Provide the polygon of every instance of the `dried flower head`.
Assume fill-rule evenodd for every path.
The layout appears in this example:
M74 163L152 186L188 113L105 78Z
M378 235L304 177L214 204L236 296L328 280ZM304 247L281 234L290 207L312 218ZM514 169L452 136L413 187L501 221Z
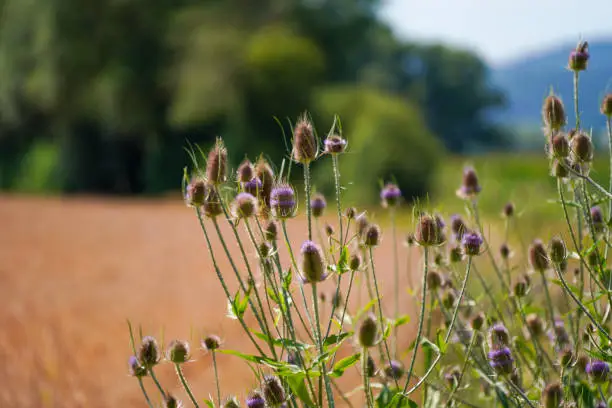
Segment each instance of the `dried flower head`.
M212 351L216 350L220 347L221 343L221 339L216 335L210 335L206 337L205 337L203 341L202 340L202 345L205 350Z
M264 398L259 391L253 391L247 396L246 401L247 408L265 408L266 404Z
M309 163L316 159L318 149L312 123L306 115L303 115L297 122L293 131L293 147L292 156L295 161L304 164Z
M608 93L604 98L602 102L601 109L601 113L611 119L612 115L612 93Z
M380 196L382 204L384 208L394 207L400 203L401 195L402 197L401 191L397 185L392 183L387 183L381 191Z
M462 183L457 193L460 198L469 199L476 197L481 190L481 187L478 180L478 177L474 168L468 166L464 168L463 175Z
M176 364L180 364L184 363L188 361L190 357L190 349L189 345L186 341L178 340L172 340L168 346L166 353L166 359Z
M142 377L147 375L147 368L139 362L136 356L130 356L128 363L129 374L132 376L137 377Z
M567 249L565 243L561 237L553 237L549 244L550 260L555 264L560 264L567 259Z
M369 224L365 231L363 241L364 245L370 247L374 247L379 245L381 238L381 232L380 227L376 224Z
M560 383L555 382L547 385L542 392L542 403L545 408L558 408L562 406L563 393L563 389Z
M256 215L258 208L258 203L256 198L251 194L246 192L242 192L237 195L232 203L232 215L236 218L249 218Z
M467 256L475 256L480 254L481 247L483 243L482 237L477 233L471 232L464 235L462 239L462 244L464 252Z
M154 366L160 362L161 356L159 346L155 338L151 336L146 336L142 338L141 344L137 352L137 359L142 365L148 369Z
M214 218L222 214L223 214L223 208L220 197L217 191L214 187L210 186L207 190L207 192L203 206L203 210L206 217L210 218Z
M310 203L313 217L318 217L322 216L327 204L325 198L322 194L318 193L319 194L314 195Z
M297 204L294 189L289 184L280 184L273 188L270 197L270 206L273 216L280 219L286 219L295 216L297 208Z
M544 123L546 127L553 130L557 130L563 127L566 123L566 118L565 111L563 103L560 98L553 94L550 94L544 101L542 111L542 115Z
M600 360L594 360L589 363L586 368L586 372L594 383L599 384L606 382L608 380L610 369L608 363Z
M305 283L314 283L323 281L327 277L327 273L325 271L325 262L321 248L317 244L312 241L307 240L302 244L300 252L301 254L301 270L303 279Z
M507 347L503 347L491 350L488 354L489 363L492 368L499 374L508 374L512 373L514 359L512 357L511 350Z
M205 182L202 178L194 177L189 183L186 187L185 192L185 202L187 206L196 208L201 207L204 203L207 192L207 187Z
M375 317L372 313L367 313L363 318L357 330L357 341L360 346L370 348L377 344L380 336L379 333L379 329L377 321Z
M225 182L227 169L227 151L221 138L217 138L215 145L211 151L209 152L206 169L206 176L209 183L216 185Z
M264 375L261 385L261 388L265 402L266 402L267 406L272 407L280 406L286 399L286 394L283 386L279 378L273 375Z
M537 239L532 242L529 248L529 261L532 268L537 271L543 271L549 268L549 260L546 248L545 247L541 240Z
M399 380L403 376L405 371L402 363L396 360L391 360L384 370L385 377L394 380Z
M593 143L590 136L580 130L571 140L570 143L572 160L577 163L590 163L593 159L593 154L594 150Z
M346 149L347 145L347 141L340 136L333 134L326 138L324 142L325 152L329 154L338 154L343 153Z
M249 159L245 158L238 168L237 173L237 178L238 182L242 183L246 183L252 180L255 176L255 170L253 165Z
M588 41L580 41L574 50L570 52L568 64L569 69L575 72L583 71L587 69L587 64L590 57L588 49Z

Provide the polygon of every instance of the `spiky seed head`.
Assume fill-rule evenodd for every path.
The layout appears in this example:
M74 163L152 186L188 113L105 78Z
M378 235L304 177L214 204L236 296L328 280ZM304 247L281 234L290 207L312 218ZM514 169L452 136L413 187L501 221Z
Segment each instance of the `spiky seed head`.
M361 256L357 253L355 253L351 255L349 262L349 267L351 271L356 271L360 268L362 261Z
M172 395L167 392L166 391L163 401L163 408L182 408L183 406L182 402Z
M355 218L355 226L357 231L357 235L360 239L362 242L365 237L365 233L369 224L369 222L365 213L361 213L358 217Z
M428 286L430 290L434 291L441 287L442 283L442 277L439 272L435 271L436 270L432 270L428 272L427 277L426 276Z
M576 361L574 365L575 369L581 374L585 374L586 372L587 367L589 363L589 357L585 354L581 352L582 353L579 353L576 359Z
M417 227L416 234L415 234L417 242L422 246L429 246L436 245L440 244L442 240L441 233L439 226L434 217L426 214L422 214L420 218Z
M464 252L467 256L475 256L480 254L481 247L483 243L482 237L477 233L471 232L464 235L462 239L462 244Z
M463 252L461 246L457 245L454 245L450 247L449 252L449 259L450 263L457 263L462 261L463 259Z
M593 143L590 136L585 133L581 131L576 134L571 140L570 144L571 148L572 158L575 162L580 163L590 163L593 159L593 152L594 150Z
M612 117L612 93L608 93L604 98L602 102L601 109L601 113L610 118Z
M200 207L204 204L207 191L207 187L205 182L202 178L194 177L186 187L185 194L185 202L187 206L196 208Z
M535 313L531 313L526 316L525 321L526 319L526 324L531 334L536 337L543 335L545 330L544 323L540 317Z
M240 404L238 400L235 396L230 396L224 401L221 407L224 408L240 408Z
M266 407L266 403L264 399L264 398L260 392L255 390L250 393L249 394L246 399L246 404L247 408L264 408Z
M511 350L507 347L503 346L496 349L491 350L488 354L489 363L492 368L499 374L508 374L512 373L514 359L512 357Z
M357 211L355 207L348 207L345 211L345 215L347 219L351 220L355 218L357 215Z
M255 168L255 172L256 178L261 181L261 189L260 196L265 206L265 207L269 208L270 204L271 193L274 186L274 172L268 162L261 156L257 162Z
M206 170L206 174L208 182L214 185L217 185L225 182L227 169L227 150L221 138L217 138L215 145L208 155Z
M462 183L457 193L458 196L465 199L472 199L480 193L481 189L478 178L477 174L474 168L468 166L464 168L463 174Z
M184 363L188 361L190 357L190 349L189 345L186 341L178 340L172 340L168 346L166 353L166 359L176 364L180 364Z
M444 292L442 299L442 304L448 309L454 308L456 300L455 290L449 289Z
M268 221L264 229L264 235L266 240L270 242L275 241L277 240L278 236L278 227L275 221L271 220L269 221Z
M136 356L130 356L128 363L129 374L132 376L137 377L142 377L147 375L147 368L141 364L138 360Z
M339 154L343 153L346 149L347 145L347 141L340 136L335 134L333 134L326 138L324 142L325 152L329 154Z
M568 138L566 134L561 131L553 136L551 142L551 146L552 156L559 158L565 158L569 156L571 148L570 147L570 143Z
M160 350L157 341L154 337L150 336L146 336L142 338L141 344L137 352L137 359L142 365L148 369L154 366L160 362L161 356Z
M364 237L363 241L366 246L370 247L374 247L379 245L381 238L381 232L380 227L376 224L369 224L365 231Z
M261 389L267 406L272 407L279 406L286 401L286 396L284 388L279 378L273 375L264 375L261 385Z
M203 205L203 209L205 216L211 219L223 214L223 208L221 203L221 199L217 191L214 187L210 186L207 190L206 198Z
M236 218L249 218L257 214L258 207L258 203L256 198L251 194L246 192L242 192L237 195L232 203L232 215Z
M401 379L405 372L402 362L395 360L391 360L384 370L385 377L393 380L397 380Z
M321 248L317 244L312 241L307 240L302 244L300 252L301 256L301 271L305 283L315 283L323 281L327 276L325 269L325 262Z
M527 292L528 286L526 282L522 279L518 279L514 284L513 289L513 293L517 298L521 298L525 296Z
M462 217L457 214L455 214L450 217L450 228L456 240L460 241L462 238L464 233L468 231L468 229Z
M262 197L262 193L263 185L259 178L255 177L249 181L241 183L241 184L243 191L252 195L257 198L261 199Z
M547 385L542 392L542 403L545 408L558 408L562 406L563 392L563 388L559 383L555 382Z
M510 248L507 243L503 243L500 247L500 256L505 260L509 258L511 253L511 252Z
M483 312L479 312L479 313L475 315L472 319L470 323L473 330L479 331L483 326L485 321L485 316Z
M381 191L380 196L383 208L393 207L399 204L402 195L401 191L397 185L393 183L387 183Z
M379 329L377 321L375 317L372 313L368 313L363 318L357 331L357 337L358 343L361 347L365 347L369 348L375 346L379 338Z
M295 216L297 208L297 203L293 187L288 184L279 184L273 188L270 198L270 206L273 216L279 219L286 219Z
M566 260L567 256L567 249L564 240L560 237L557 236L552 238L549 244L550 260L555 264L559 264Z
M608 379L610 370L608 363L600 360L593 360L588 364L586 368L586 372L594 383L599 384L605 383Z
M549 259L546 248L541 240L537 239L532 242L529 248L529 261L532 268L537 271L543 271L549 268Z
M255 176L255 170L253 165L249 159L245 158L239 166L237 172L237 178L238 182L242 183L246 183L252 180Z
M331 237L333 236L335 231L334 230L333 226L327 223L326 222L325 229L324 227L326 236Z
M557 130L563 127L566 123L566 116L564 107L563 103L560 98L553 94L546 97L543 104L542 113L543 120L546 127L553 130Z
M309 163L316 159L318 150L316 140L312 123L306 115L303 115L296 124L293 133L293 150L292 154L295 161L304 164Z
M588 41L580 41L575 49L570 52L568 64L569 69L575 72L583 71L587 69L588 59L589 61L590 56L588 48Z
M489 330L489 344L491 348L496 348L508 346L510 343L510 335L508 331L505 326L501 323L495 323Z
M214 351L218 349L220 347L221 343L221 339L216 335L207 335L209 336L205 337L202 343L203 348L208 351Z
M322 216L327 205L325 198L322 194L318 193L311 199L311 203L310 203L313 216L318 218L318 217Z
M564 180L570 177L570 172L567 168L571 166L567 159L556 159L551 162L550 175L557 178Z
M510 218L514 216L515 211L515 207L513 203L511 202L507 202L504 206L503 208L502 215L507 218Z

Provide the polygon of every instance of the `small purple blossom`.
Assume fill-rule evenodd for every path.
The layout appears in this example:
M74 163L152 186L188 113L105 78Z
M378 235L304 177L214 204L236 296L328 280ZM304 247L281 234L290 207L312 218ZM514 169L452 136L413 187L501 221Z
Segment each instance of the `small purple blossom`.
M473 232L469 232L471 233L464 234L462 240L462 244L466 255L471 256L479 255L481 247L483 243L483 239L480 234Z
M468 230L462 217L457 214L453 214L450 218L450 228L456 240L459 241L461 240L463 236Z
M400 379L404 374L404 368L402 363L396 360L392 360L385 368L384 370L385 376L391 379L396 380Z
M254 178L253 178L249 181L241 183L243 191L249 193L255 197L259 197L260 193L262 190L263 185L260 179L256 177Z
M495 323L489 330L489 343L491 348L495 348L504 347L508 346L510 342L510 336L508 331L506 327L501 323Z
M253 391L247 396L246 400L246 404L248 408L265 408L265 401L262 395L257 391Z
M382 203L383 207L387 208L388 207L392 207L398 204L402 196L401 191L397 185L392 183L387 183L381 191L380 196Z
M602 383L607 381L609 375L610 369L608 363L600 360L594 360L587 365L586 370L587 374L590 376L594 383Z
M469 199L473 198L481 191L481 187L479 184L478 178L474 168L470 167L466 167L463 172L463 176L462 183L457 193L460 198Z
M499 374L509 374L512 372L513 364L513 360L511 352L508 347L504 347L492 350L488 354L489 363L494 370Z
M147 369L142 365L140 363L136 357L137 356L130 356L128 363L129 373L131 376L138 377L146 376L147 372Z
M311 199L310 203L312 214L315 217L320 217L323 213L327 205L325 198L322 194L317 194Z
M291 185L281 184L272 189L270 200L270 205L273 216L282 219L294 217L296 210L296 206L295 193Z
M325 148L325 152L331 154L336 154L343 153L345 150L347 145L347 141L338 135L333 135L325 139L324 144Z

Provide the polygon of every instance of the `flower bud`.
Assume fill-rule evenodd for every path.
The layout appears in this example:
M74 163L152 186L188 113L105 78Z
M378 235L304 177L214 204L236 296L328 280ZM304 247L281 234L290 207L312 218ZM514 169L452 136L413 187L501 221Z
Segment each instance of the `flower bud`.
M264 235L266 240L270 242L275 241L277 240L278 236L278 228L276 222L270 220L266 225L264 229Z
M608 379L610 369L608 363L599 360L595 360L587 364L586 371L589 376L594 383L599 384L605 383Z
M152 367L159 363L161 356L160 350L157 342L155 338L151 336L146 336L142 338L141 344L137 352L137 358L140 363L147 369Z
M446 290L444 294L442 301L443 306L447 308L447 309L451 309L454 307L456 300L456 296L454 291L452 290Z
M544 101L542 112L543 120L546 127L555 130L562 128L566 123L566 117L564 107L562 101L555 95L551 93Z
M358 339L358 343L361 347L365 347L369 348L375 346L379 339L379 331L378 324L376 319L372 313L368 313L363 319L357 331Z
M485 316L483 312L479 312L478 314L473 317L470 323L471 326L473 330L479 331L483 326L485 321Z
M561 132L559 132L552 137L551 146L553 156L559 158L565 158L569 156L570 152L570 143L566 134Z
M359 254L358 255L357 253L352 255L349 261L349 267L351 271L355 271L359 270L362 260Z
M218 336L214 335L208 335L202 342L202 344L205 349L209 351L213 351L218 349L219 348L221 344L221 340Z
M221 199L216 189L211 186L207 191L207 192L203 206L203 210L205 215L209 218L214 218L222 214L223 214L223 208L221 203Z
M550 259L554 264L559 264L566 260L567 256L567 249L564 242L562 238L558 237L553 237L551 240L549 245Z
M449 253L449 261L452 263L457 263L462 261L463 259L463 252L460 246L459 245L455 245L450 248Z
M513 360L511 352L508 347L502 347L497 349L494 349L488 353L488 357L490 366L499 374L511 374L513 367Z
M557 408L561 407L563 396L563 390L560 384L555 382L547 385L542 392L542 401L544 408Z
M551 164L551 168L550 172L551 176L561 179L565 179L569 178L570 174L569 169L568 171L569 164L566 159L554 159Z
M544 324L541 318L535 313L530 313L532 314L527 315L525 320L528 328L530 332L534 337L538 337L544 334L545 329L544 328Z
M305 283L315 283L323 281L328 276L325 272L325 263L322 251L318 245L312 241L307 240L302 244L300 252L301 254L301 271Z
M570 143L572 156L573 160L579 163L587 162L591 162L593 159L593 152L594 150L593 143L590 136L583 132L579 132L572 138Z
M510 336L508 331L502 323L495 323L489 330L489 344L491 348L498 348L508 346L510 343Z
M529 260L530 264L534 270L539 271L543 271L549 268L549 261L547 252L545 247L541 240L537 239L534 240L529 248Z
M333 226L327 223L326 222L325 228L324 226L326 236L331 237L334 235L335 231Z
M375 224L371 224L365 229L364 244L369 247L374 247L379 245L381 237L381 231L379 226Z
M588 42L584 41L580 41L575 49L570 52L568 64L570 70L577 72L582 71L587 69L587 64L590 57L588 49Z
M183 406L182 402L175 397L170 394L166 392L166 394L164 395L162 407L165 408L182 408Z
M416 237L417 242L422 246L427 246L438 245L443 242L442 232L440 231L439 226L435 219L431 216L425 214L420 216L419 222L417 226Z
M236 218L248 218L256 215L258 207L257 199L249 193L244 192L237 195L232 203L232 215Z
M464 253L468 256L475 256L480 254L480 248L483 243L483 239L479 234L475 233L468 233L463 236L462 242Z
M252 180L255 176L255 170L253 164L246 157L238 167L237 174L237 178L238 182L242 183L246 183Z
M461 216L456 214L451 216L451 219L450 228L456 240L460 241L463 237L464 233L468 231L467 226L466 226L464 221L461 217Z
M138 360L135 356L130 356L128 363L129 373L131 376L138 377L142 377L147 375L147 370Z
M240 405L238 400L235 396L231 396L227 398L221 406L221 408L240 408Z
M441 286L442 282L442 278L440 274L436 271L434 270L430 270L432 271L429 271L426 278L429 289L433 291L437 290Z
M265 207L270 207L270 202L271 194L274 184L274 173L272 169L266 160L261 156L255 167L255 173L256 177L261 183L261 187L259 196L262 200Z
M384 208L393 207L399 204L401 197L401 191L398 186L392 183L387 183L381 191L380 196L382 201L382 205Z
M253 391L247 396L246 401L247 408L264 408L266 407L266 403L263 397L259 391Z
M348 207L345 211L345 215L349 220L354 219L357 215L357 210L353 207Z
M513 203L511 202L509 202L505 204L503 210L503 216L507 218L510 218L514 216L515 208Z
M473 198L480 193L481 189L476 172L472 167L466 167L463 172L463 177L462 184L457 192L458 196L465 199L469 199Z
M207 192L206 184L203 179L196 177L190 181L186 188L185 193L185 203L190 207L201 207L204 203Z
M601 113L605 115L609 118L611 118L612 116L612 93L608 93L604 98L602 102L601 109Z
M403 364L399 361L393 360L385 367L384 371L385 377L394 380L399 380L404 374L404 369Z
M312 124L305 114L298 121L293 131L293 150L292 154L295 161L303 164L307 164L316 159L318 149Z
M322 194L316 194L311 200L311 208L313 217L318 217L322 216L327 204L325 198Z
M294 189L289 184L280 184L273 188L270 197L270 206L273 216L280 219L286 219L295 216L297 205Z
M263 396L267 406L272 407L279 406L286 401L286 396L284 388L279 378L275 376L271 375L264 375L261 385L261 389L263 393Z
M180 364L184 363L188 361L190 357L190 350L189 345L187 342L179 340L173 340L169 345L166 354L166 359L176 364Z
M225 182L227 169L227 151L221 138L217 138L215 145L211 151L209 152L206 169L206 175L209 183L216 185Z
M511 253L510 247L509 247L507 243L503 243L500 247L500 255L502 258L502 259L506 260L510 257Z
M369 222L365 213L361 214L355 218L355 226L357 231L357 235L363 242L364 236L365 238L365 233L369 225Z
M600 206L595 206L590 209L591 220L593 229L595 234L598 235L606 231L606 224L602 210Z
M521 279L516 281L513 287L513 292L516 297L521 298L525 296L527 292L528 286L526 282Z
M329 154L340 154L344 152L347 146L347 141L338 135L331 135L325 139L324 144L325 148L325 152Z
M366 361L367 367L366 365L367 376L370 378L374 377L376 373L376 366L373 358L369 355L368 354L367 363Z

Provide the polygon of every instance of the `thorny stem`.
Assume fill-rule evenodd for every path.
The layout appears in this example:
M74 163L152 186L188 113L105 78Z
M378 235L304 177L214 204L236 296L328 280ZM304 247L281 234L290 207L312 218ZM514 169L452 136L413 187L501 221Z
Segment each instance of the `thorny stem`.
M146 401L149 408L153 408L153 405L149 397L145 388L141 377L139 376L137 379L141 390L144 396Z
M196 408L199 408L199 406L196 399L191 390L183 374L180 364L176 363L175 364L175 369L180 380L183 386L191 401Z
M364 391L366 399L367 407L372 408L374 407L370 384L369 382L368 367L368 351L367 347L363 347L362 350L361 360L362 370L362 374L364 386Z
M393 259L394 273L394 319L398 319L399 315L399 295L400 291L399 274L399 264L397 246L397 241L395 209L391 207L390 212L390 218L392 230ZM397 342L398 326L396 325L393 330L392 345L393 354L394 358L397 358L398 348Z
M165 399L166 395L166 394L163 389L156 376L154 372L153 367L149 367L148 371L150 375L157 387L163 398L164 397Z
M320 355L323 355L323 340L320 325L319 313L318 308L318 298L317 283L313 281L312 286L312 296L313 306L315 317L315 335L318 345ZM321 375L325 384L325 386L329 407L332 408L335 406L333 394L331 387L329 378L327 372L325 361L321 359Z
M220 385L218 373L216 357L216 353L215 350L212 350L212 355L213 365L215 380L217 395L217 399L219 406L220 408L221 406L221 398Z
M612 118L608 116L606 123L608 138L610 167L609 184L609 193L612 194ZM609 212L608 219L612 219L612 199L609 202ZM609 245L605 245L604 259L607 260Z
M542 279L542 283L545 293L547 306L551 324L552 324L554 328L555 321L553 304L552 302L549 291L548 284L544 270L539 270Z
M503 314L499 309L496 302L491 290L487 284L485 280L479 272L475 265L473 267L475 274L483 288L483 289L489 298L491 302L491 306L495 309L496 313L503 324L506 325Z
M341 196L340 175L338 163L338 154L332 154L332 161L334 177L335 185L336 202L337 206L338 219L340 235L340 240L339 238L340 243L343 243L343 226L342 217Z
M471 337L469 345L465 355L465 357L460 373L458 380L457 378L457 383L452 390L448 398L448 402L447 407L452 400L458 388L459 389L469 361L475 341L476 337L480 335L479 333L473 333Z
M305 192L305 196L307 215L308 239L308 240L312 240L312 236L311 213L311 205L310 200L311 196L310 167L310 163L304 163L304 172Z
M446 335L444 341L447 344L452 332L452 330L456 320L458 313L459 308L466 289L472 263L472 256L468 256L468 261L465 274L460 292L459 297L455 306L451 321Z

